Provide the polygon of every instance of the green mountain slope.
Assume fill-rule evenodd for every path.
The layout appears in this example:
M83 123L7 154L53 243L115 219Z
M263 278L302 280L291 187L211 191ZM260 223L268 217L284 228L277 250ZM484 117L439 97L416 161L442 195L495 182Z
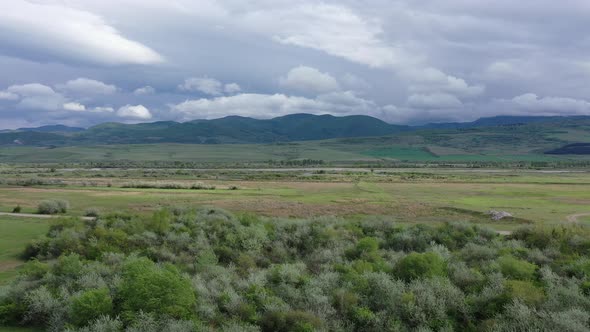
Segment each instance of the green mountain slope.
M266 120L261 120L235 116L212 120L199 120L183 123L170 121L136 124L105 123L80 132L68 133L53 133L30 131L0 133L0 146L66 147L135 144L171 144L175 143L211 145L216 144L214 149L221 149L220 144L270 144L271 152L260 153L266 158L273 159L276 153L280 158L293 159L301 158L330 159L323 153L300 154L298 149L303 145L302 152L312 145L320 148L311 151L321 151L325 148L336 151L335 155L352 159L435 160L495 160L500 156L517 156L526 160L565 158L569 155L588 156L587 149L558 149L576 143L590 143L590 117L499 117L483 119L455 128L448 128L448 123L439 128L396 126L368 116L337 117L326 115L295 114ZM285 152L284 147L274 143L290 143L289 151ZM561 151L558 156L554 151Z

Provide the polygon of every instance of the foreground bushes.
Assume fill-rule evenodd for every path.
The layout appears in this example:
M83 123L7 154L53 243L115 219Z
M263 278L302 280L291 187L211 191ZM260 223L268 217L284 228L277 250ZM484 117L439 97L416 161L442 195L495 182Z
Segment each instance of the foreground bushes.
M466 224L401 227L386 221L351 222L329 218L310 220L261 219L251 215L237 217L217 209L189 210L158 211L150 219L121 214L104 216L92 221L65 220L53 225L45 239L31 244L26 251L31 260L14 283L0 291L0 324L38 326L54 331L452 331L588 331L590 318L590 233L586 228L574 227L547 229L529 227L516 232L510 237L501 237L489 230Z

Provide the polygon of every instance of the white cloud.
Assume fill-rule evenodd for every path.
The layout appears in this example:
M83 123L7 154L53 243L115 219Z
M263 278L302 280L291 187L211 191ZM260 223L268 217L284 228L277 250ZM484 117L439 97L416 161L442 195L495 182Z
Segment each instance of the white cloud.
M515 75L516 71L516 70L512 63L511 63L507 61L496 61L492 63L491 63L486 70L488 74L494 77L507 77Z
M462 102L458 98L453 95L442 93L435 93L433 94L414 94L408 97L407 105L411 107L422 109L441 109L458 108L462 106Z
M15 100L19 99L19 96L16 94L12 92L6 91L0 91L0 100Z
M77 79L68 81L64 84L57 85L56 88L62 91L69 93L83 95L107 95L115 93L117 91L117 87L114 85L109 85L99 81L86 78L77 78Z
M78 112L81 111L85 111L86 109L85 105L75 102L68 102L63 105L64 110L70 111L74 111Z
M90 112L101 113L113 113L114 111L115 110L111 107L95 107L89 110Z
M435 68L427 67L429 68L415 69L410 69L403 72L404 77L410 80L411 82L409 89L411 92L420 93L429 93L442 92L463 97L474 97L480 95L485 91L485 87L481 85L469 85L465 80L445 73Z
M204 98L195 100L190 100L171 106L171 114L176 115L177 119L185 121L196 119L209 119L232 115L248 116L258 118L270 118L295 113L328 114L342 115L363 114L378 116L382 114L383 110L373 102L357 97L351 92L336 92L322 95L314 99L304 97L292 96L281 94L240 94L233 96L225 96L208 99Z
M137 105L133 106L131 105L127 105L122 107L117 111L117 115L124 118L136 119L143 120L147 120L152 118L152 114L147 108L142 105Z
M145 86L140 88L139 88L134 91L134 94L139 96L140 95L151 95L156 93L156 91L153 87L149 86Z
M242 91L241 87L236 83L230 83L224 85L224 92L227 94L234 94Z
M513 98L511 101L519 107L520 109L531 112L536 115L585 115L590 114L590 102L585 100L562 97L546 97L540 98L536 94L528 93Z
M253 10L245 14L242 21L245 25L264 34L271 34L275 40L283 44L292 45L319 50L331 55L343 58L353 62L375 67L392 67L409 60L401 50L383 41L380 37L384 31L378 21L365 19L349 8L339 5L323 3L307 3L288 6L284 5L265 10Z
M28 84L18 85L13 85L7 88L8 92L14 93L19 95L28 97L29 96L49 95L53 95L57 93L50 87L39 83L32 83Z
M103 18L90 12L72 8L55 2L50 3L37 1L16 0L0 1L0 42L5 50L10 50L25 58L44 61L51 59L70 60L81 62L107 65L130 64L152 64L162 62L163 58L156 52L138 42L125 38L114 28L106 23Z
M281 77L279 82L281 86L301 92L318 94L336 91L340 89L339 84L335 78L329 74L321 72L317 69L305 66L299 66L292 69L288 72L286 77Z
M20 96L20 101L16 106L20 108L32 110L55 110L62 109L63 104L67 101L62 95L54 91L51 87L37 83L30 83L32 84L15 85L11 86L6 89L7 92Z
M191 78L185 79L184 83L178 86L179 90L190 92L200 92L205 94L214 96L221 95L222 89L222 83L215 79L205 77L201 78Z

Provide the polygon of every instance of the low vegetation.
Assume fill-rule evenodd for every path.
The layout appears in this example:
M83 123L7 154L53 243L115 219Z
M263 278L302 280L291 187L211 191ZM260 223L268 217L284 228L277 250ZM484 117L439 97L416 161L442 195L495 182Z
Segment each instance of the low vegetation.
M120 187L125 188L148 189L179 189L202 190L215 190L217 186L200 183L201 182L193 183L171 182L161 182L163 181L155 182L147 182L144 181L140 182L133 182L125 183Z
M68 201L57 199L52 200L45 200L39 203L36 211L40 214L45 214L50 215L62 213L66 213L70 206Z
M267 219L248 214L236 216L218 209L188 209L159 210L151 218L115 213L91 221L63 220L52 225L46 237L29 244L24 255L30 259L14 283L0 291L0 325L20 325L38 327L53 331L491 331L587 331L590 327L590 231L581 227L544 228L528 226L505 238L490 230L467 224L450 223L439 226L416 225L407 228L385 220L357 222L325 217L311 220Z

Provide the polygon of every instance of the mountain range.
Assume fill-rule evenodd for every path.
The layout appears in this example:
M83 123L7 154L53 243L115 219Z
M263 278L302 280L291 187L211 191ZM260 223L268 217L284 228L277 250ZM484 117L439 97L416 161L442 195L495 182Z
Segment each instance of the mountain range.
M211 120L197 120L183 123L168 121L135 124L107 123L94 126L87 129L57 125L20 129L0 132L0 145L60 146L71 145L128 144L165 143L217 144L254 143L269 143L320 140L340 138L366 137L395 135L414 132L434 134L438 132L448 134L472 129L509 127L514 131L523 126L530 130L531 126L541 127L545 130L556 130L564 126L590 124L590 116L563 117L499 116L479 119L473 122L459 123L443 123L415 126L393 125L373 117L360 115L339 117L328 115L293 114L271 119L260 120L246 117L232 116Z

